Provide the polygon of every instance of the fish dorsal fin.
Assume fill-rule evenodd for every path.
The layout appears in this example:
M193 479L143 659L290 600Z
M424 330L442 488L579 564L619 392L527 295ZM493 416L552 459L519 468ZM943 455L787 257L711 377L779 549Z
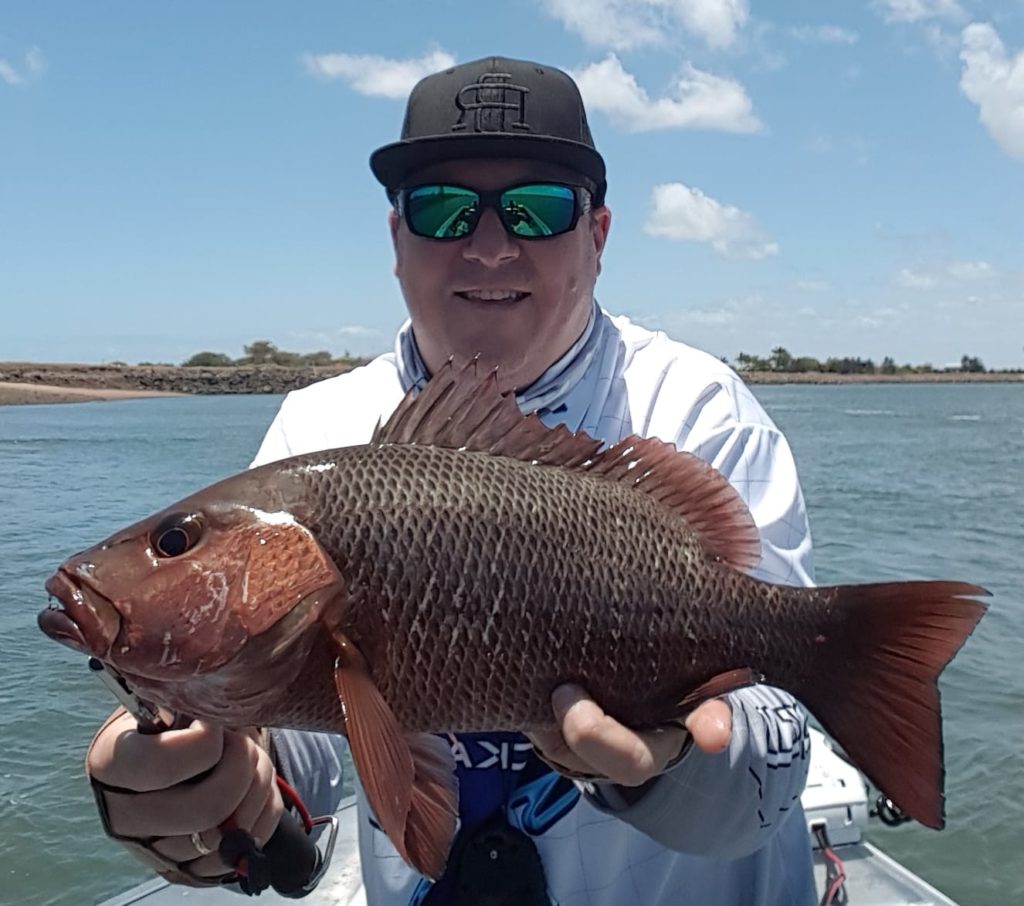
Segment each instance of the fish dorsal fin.
M760 561L760 542L757 528L741 496L719 472L699 458L658 439L630 436L599 453L602 443L584 433L573 433L564 425L549 429L535 413L524 417L512 394L499 391L496 370L482 371L476 358L461 367L450 358L418 395L410 390L386 423L376 429L372 444L418 444L484 452L525 461L581 470L592 475L631 486L682 516L710 553L735 569L750 570Z
M704 547L728 566L748 572L760 562L761 547L758 529L744 500L724 476L705 461L690 453L678 451L674 446L656 438L641 438L633 434L596 455L585 467L588 473L629 485L647 494L684 518L689 528L698 535Z
M498 387L496 370L481 371L477 358L460 367L450 358L418 394L410 390L385 425L376 428L371 444L419 444L490 453L516 459L570 467L579 466L591 459L602 444L584 434L574 434L563 425L549 429L535 413L524 417L517 404L513 393L502 393Z

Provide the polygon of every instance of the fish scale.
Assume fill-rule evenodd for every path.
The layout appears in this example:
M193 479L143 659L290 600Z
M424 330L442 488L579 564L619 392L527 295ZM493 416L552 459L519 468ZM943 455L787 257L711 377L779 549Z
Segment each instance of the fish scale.
M412 445L340 450L335 469L307 472L310 498L330 502L314 519L314 531L357 595L343 607L342 628L367 657L379 689L407 730L470 730L550 727L554 720L548 699L554 684L569 679L583 683L611 713L642 726L671 718L682 693L752 657L725 661L713 647L696 648L687 640L726 634L728 602L759 595L760 584L709 559L682 519L627 487L555 468L495 458L486 454ZM481 627L495 626L499 634L485 646ZM601 531L602 520L615 522L613 533ZM740 658L741 651L725 648L726 658ZM729 582L749 585L738 594Z

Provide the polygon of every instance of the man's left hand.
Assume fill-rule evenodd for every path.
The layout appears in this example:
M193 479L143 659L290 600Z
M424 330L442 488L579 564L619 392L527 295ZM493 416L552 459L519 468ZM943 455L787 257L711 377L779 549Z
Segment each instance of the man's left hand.
M605 713L580 686L566 684L557 688L552 695L552 706L562 730L541 731L530 734L531 741L554 765L582 775L597 775L623 786L640 786L662 773L679 757L689 737L704 753L715 754L723 751L729 744L732 726L730 705L722 699L712 699L702 704L687 716L683 726L671 725L648 731L633 731Z

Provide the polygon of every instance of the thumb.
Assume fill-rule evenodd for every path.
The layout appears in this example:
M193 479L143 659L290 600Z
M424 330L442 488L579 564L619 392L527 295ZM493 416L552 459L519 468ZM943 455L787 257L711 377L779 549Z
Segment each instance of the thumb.
M706 754L717 754L728 748L732 731L732 714L730 705L724 699L711 699L697 707L685 720L685 727L692 734L695 744Z

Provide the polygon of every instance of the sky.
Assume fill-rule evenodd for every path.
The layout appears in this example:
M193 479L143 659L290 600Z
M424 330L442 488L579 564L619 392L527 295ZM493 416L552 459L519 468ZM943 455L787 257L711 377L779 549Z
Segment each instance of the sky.
M850 356L943 366L976 355L990 368L1024 367L1024 0L513 0L492 4L445 0L136 3L125 0L0 0L0 360L178 362L203 349L241 356L245 343L267 338L283 349L369 355L388 350L404 314L386 222L387 200L366 165L371 150L398 138L406 95L418 77L456 63L496 54L535 60L571 71L581 85L597 147L607 161L612 227L596 294L603 307L730 360L783 346L794 355Z

